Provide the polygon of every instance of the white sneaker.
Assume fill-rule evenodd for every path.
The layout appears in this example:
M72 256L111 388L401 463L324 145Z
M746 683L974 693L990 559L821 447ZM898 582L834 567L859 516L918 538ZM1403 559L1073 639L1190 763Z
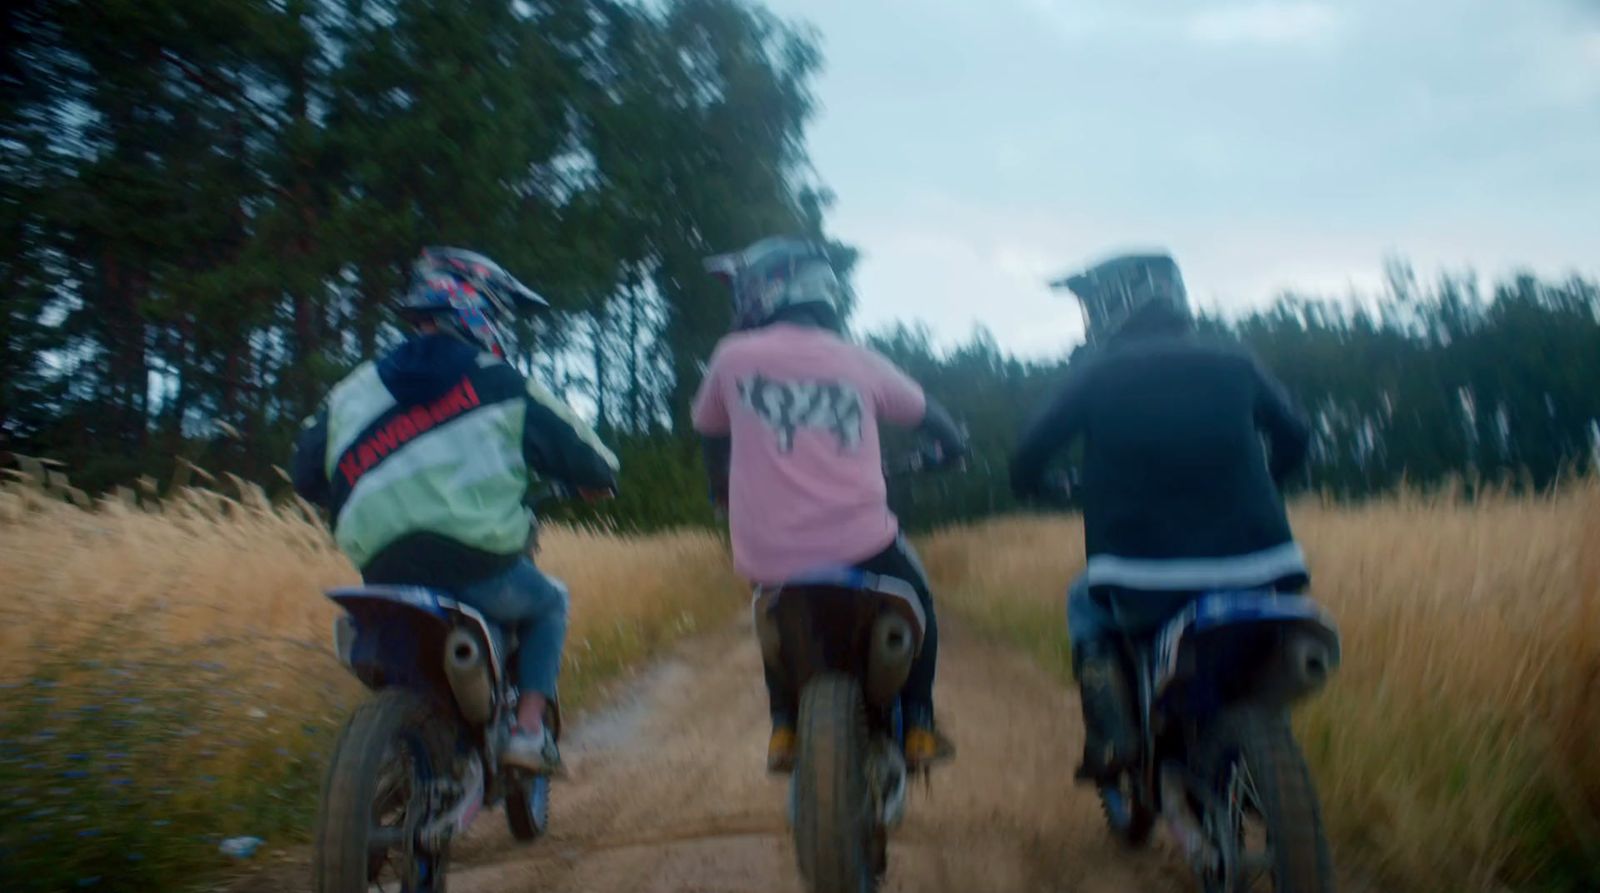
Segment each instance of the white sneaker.
M504 766L519 768L536 773L553 773L560 768L560 755L554 738L543 728L535 734L518 728L511 733L501 755L501 761Z

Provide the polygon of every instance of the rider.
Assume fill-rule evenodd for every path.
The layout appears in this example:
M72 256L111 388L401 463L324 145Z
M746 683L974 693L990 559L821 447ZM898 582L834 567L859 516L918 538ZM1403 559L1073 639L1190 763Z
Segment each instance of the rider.
M458 248L427 248L418 257L400 312L415 334L380 359L362 364L331 391L299 436L293 463L295 488L304 498L332 512L336 542L370 584L409 584L446 590L498 623L515 628L520 642L515 675L520 696L515 726L503 754L504 763L534 771L553 771L560 761L554 736L546 733L543 717L547 699L554 698L567 622L566 586L538 571L528 554L533 521L523 502L531 469L586 491L610 491L616 486L617 459L568 407L508 364L501 329L517 306L542 307L547 303L490 259Z
M1079 779L1106 781L1137 757L1137 729L1115 634L1147 634L1204 590L1297 589L1308 581L1303 555L1293 539L1278 486L1305 458L1310 430L1277 381L1241 347L1197 336L1178 267L1169 255L1159 254L1117 256L1065 281L1084 306L1090 345L1087 355L1071 365L1059 394L1023 434L1012 461L1012 485L1019 497L1047 493L1045 463L1080 438L1084 441L1081 490L1088 566L1069 594L1068 619L1074 667L1079 683L1087 737ZM1263 453L1262 433L1271 449Z
M938 642L931 592L918 557L899 532L898 520L888 507L877 422L918 429L932 440L937 462L955 461L966 452L965 438L948 414L887 359L841 336L841 287L821 245L797 239L772 236L733 254L707 258L707 268L732 284L733 330L715 349L693 407L693 426L705 439L707 465L715 501L728 510L735 567L756 583L779 584L812 570L846 565L908 581L918 593L926 619L925 638L902 694L906 720L905 755L913 766L948 755L950 745L935 731L932 698ZM768 749L768 769L787 772L795 759L797 708L793 695L768 666L766 676L773 728Z

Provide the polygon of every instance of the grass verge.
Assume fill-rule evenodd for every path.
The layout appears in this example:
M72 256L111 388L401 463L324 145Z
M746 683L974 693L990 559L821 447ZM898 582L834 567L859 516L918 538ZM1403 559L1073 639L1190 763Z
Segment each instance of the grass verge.
M184 889L229 865L218 844L233 836L263 837L270 849L304 840L311 825L324 767L344 715L365 693L332 658L328 639L335 610L320 591L357 579L316 521L296 506L271 506L254 487L237 483L238 498L195 488L159 502L123 497L93 505L59 481L35 475L0 491L0 737L0 888L9 891ZM573 610L561 686L565 707L581 707L603 683L677 636L730 616L744 600L718 537L699 531L630 538L596 531L554 528L544 531L540 565L569 583Z
M1319 784L1331 833L1342 857L1360 862L1402 889L1469 891L1600 891L1600 481L1590 480L1548 497L1492 495L1467 503L1447 495L1406 495L1353 507L1307 502L1295 506L1292 519L1312 563L1316 595L1338 619L1344 640L1345 666L1330 688L1299 711L1296 727ZM1064 624L1064 592L1083 563L1081 521L1072 517L1016 517L938 532L923 540L923 554L941 601L966 623L1025 648L1066 680L1069 666Z

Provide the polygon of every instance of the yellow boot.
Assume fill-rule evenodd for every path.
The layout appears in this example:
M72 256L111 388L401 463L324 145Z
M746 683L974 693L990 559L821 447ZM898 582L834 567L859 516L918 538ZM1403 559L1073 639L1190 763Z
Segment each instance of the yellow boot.
M906 733L904 750L908 767L914 770L954 757L955 748L952 742L930 725L919 725L909 727Z
M778 725L773 728L769 741L767 756L767 768L770 773L783 774L793 772L797 751L797 738L794 728L782 725Z

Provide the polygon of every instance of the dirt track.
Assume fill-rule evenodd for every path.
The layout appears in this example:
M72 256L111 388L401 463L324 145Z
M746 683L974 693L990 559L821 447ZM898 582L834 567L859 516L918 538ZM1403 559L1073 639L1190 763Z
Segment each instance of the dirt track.
M457 893L793 893L800 891L784 818L785 783L764 774L765 702L759 680L757 650L746 625L694 638L627 687L628 697L574 727L565 745L573 777L556 788L552 837L525 848L512 843L498 815L485 815L457 847L450 888ZM1082 743L1074 696L1022 657L950 630L944 643L937 694L939 713L959 748L959 758L913 792L908 819L892 840L887 891L1118 893L1192 890L1174 859L1159 848L1137 855L1123 854L1106 837L1094 799L1069 781L1072 764ZM241 887L255 893L304 889L305 871L261 874Z

